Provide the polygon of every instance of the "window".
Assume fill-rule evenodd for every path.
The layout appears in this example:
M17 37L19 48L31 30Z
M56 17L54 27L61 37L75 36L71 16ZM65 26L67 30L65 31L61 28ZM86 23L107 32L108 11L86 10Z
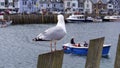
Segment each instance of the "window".
M87 9L89 6L89 4L87 4Z
M110 4L109 7L112 7Z
M74 8L76 6L74 2L72 5Z
M27 1L23 1L23 5L26 5L27 3Z
M32 1L32 4L36 5L36 1Z
M54 8L56 6L54 3Z
M80 3L80 7L83 7L82 3L81 5Z
M43 7L43 4L40 6Z
M67 6L69 7L70 6L70 2L67 2Z
M9 6L13 6L13 3L11 2L10 1Z
M3 6L6 4L3 2L1 2L0 5Z
M72 10L75 11L75 9Z

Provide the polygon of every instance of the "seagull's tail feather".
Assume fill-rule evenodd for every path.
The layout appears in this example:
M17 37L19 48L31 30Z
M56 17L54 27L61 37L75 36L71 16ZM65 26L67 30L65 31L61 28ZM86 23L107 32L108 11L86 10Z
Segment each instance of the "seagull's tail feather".
M36 39L38 38L34 38L33 41L50 41L50 40L38 39L40 38Z

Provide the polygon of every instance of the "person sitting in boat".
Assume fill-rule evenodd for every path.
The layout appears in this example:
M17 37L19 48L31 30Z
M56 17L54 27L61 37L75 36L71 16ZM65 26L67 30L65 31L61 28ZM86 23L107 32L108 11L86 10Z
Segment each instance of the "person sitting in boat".
M78 43L77 47L81 47L80 43Z
M74 38L72 38L70 42L73 46L78 47L80 47L80 43L76 44L74 41Z
M88 47L88 44L85 40L84 42L84 46L87 47Z
M74 38L72 38L70 42L72 45L75 45Z

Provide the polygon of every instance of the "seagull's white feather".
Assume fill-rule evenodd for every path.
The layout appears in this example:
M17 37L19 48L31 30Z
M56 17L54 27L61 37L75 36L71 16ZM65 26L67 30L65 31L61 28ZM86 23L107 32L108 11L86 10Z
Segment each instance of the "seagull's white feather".
M57 25L46 30L38 35L37 38L33 39L35 41L51 41L50 45L51 49L52 52L52 42L54 42L55 49L56 51L56 44L57 40L59 40L63 38L66 34L67 33L66 30L65 26L64 17L63 15L58 15L58 21Z
M59 27L55 26L55 27L50 28L46 30L42 33L41 32L38 36L39 39L48 40L59 40L64 37L66 33L62 30L61 29L63 28Z
M64 17L63 15L58 15L58 22L56 26L49 28L43 32L38 35L37 38L37 39L46 40L59 40L63 38L66 34L66 30L65 26Z

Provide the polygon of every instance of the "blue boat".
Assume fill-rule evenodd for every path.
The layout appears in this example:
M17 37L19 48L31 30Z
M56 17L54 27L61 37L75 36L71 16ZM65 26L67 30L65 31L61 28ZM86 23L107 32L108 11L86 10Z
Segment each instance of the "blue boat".
M88 53L88 47L83 46L83 45L79 47L77 46L73 46L72 44L68 43L63 45L63 49L65 53L70 53L78 55L87 55ZM109 51L111 46L111 44L105 44L103 45L102 56L108 56L109 55Z

